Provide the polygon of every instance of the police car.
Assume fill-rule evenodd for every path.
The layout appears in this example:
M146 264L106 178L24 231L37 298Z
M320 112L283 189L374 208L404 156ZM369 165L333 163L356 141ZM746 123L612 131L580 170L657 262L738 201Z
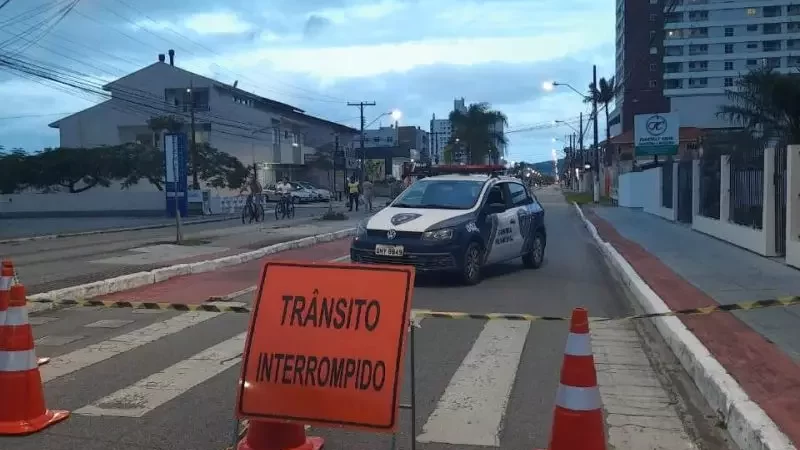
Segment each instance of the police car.
M544 211L537 199L519 179L498 175L498 166L456 166L451 169L437 167L438 173L415 182L397 197L384 209L360 224L351 245L351 261L358 263L399 264L412 265L420 272L454 272L467 284L473 285L480 282L482 268L487 265L511 260L521 257L526 267L537 268L542 265L546 243Z

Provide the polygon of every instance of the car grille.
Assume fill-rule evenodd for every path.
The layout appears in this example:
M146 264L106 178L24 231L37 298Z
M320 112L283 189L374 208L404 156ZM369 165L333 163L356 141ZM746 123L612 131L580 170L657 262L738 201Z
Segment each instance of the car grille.
M414 266L417 270L437 270L455 268L455 258L451 255L444 254L438 255L407 255L403 257L377 256L373 252L365 251L360 251L355 255L358 263L387 264L398 264Z
M398 231L396 231L396 238L418 239L422 237L423 232ZM369 229L366 234L371 237L377 237L386 238L388 230L379 230Z

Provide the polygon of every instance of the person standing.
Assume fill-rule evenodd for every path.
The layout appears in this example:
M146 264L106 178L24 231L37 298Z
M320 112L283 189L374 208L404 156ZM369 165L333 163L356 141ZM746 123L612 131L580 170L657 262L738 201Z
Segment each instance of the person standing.
M355 203L355 210L358 211L359 205L358 199L359 195L359 184L356 180L355 176L352 176L349 181L348 184L349 211L353 211L353 206Z
M373 183L367 178L362 185L362 189L365 202L365 209L372 213L374 196Z

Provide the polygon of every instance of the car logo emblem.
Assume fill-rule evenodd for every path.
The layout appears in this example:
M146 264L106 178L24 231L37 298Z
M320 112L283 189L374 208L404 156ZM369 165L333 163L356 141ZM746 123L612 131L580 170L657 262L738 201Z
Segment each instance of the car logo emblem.
M396 232L394 229L390 229L387 233L387 239L394 239L396 236Z

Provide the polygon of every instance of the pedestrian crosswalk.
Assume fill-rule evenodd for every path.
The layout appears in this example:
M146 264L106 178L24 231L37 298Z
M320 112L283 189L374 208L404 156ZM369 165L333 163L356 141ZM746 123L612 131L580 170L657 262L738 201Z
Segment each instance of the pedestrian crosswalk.
M68 398L69 405L56 404L52 407L70 407L75 417L92 418L94 425L110 419L115 427L125 420L165 420L163 410L177 416L197 414L197 408L210 409L204 416L231 420L248 316L219 313L164 311L145 315L127 311L125 320L120 320L119 311L115 311L120 327L106 329L82 347L80 340L61 345L39 345L38 355L51 357L50 363L40 367L47 397L57 403ZM421 444L449 444L455 446L509 447L503 444L504 434L513 418L521 415L545 418L551 414L566 331L565 324L538 324L534 327L550 327L532 332L531 322L507 321L444 321L426 318L416 332L417 442ZM61 334L81 335L80 329L97 322L104 310L73 309L51 313L53 317L39 316L33 331L39 341L46 343ZM218 389L223 386L225 401L207 401L220 395L209 396L207 389ZM77 389L76 385L87 386L87 377L99 377L96 389ZM408 367L406 363L405 388L401 403L409 403ZM74 320L80 315L85 315L79 325L60 326L59 322ZM543 428L534 431L540 441L549 431ZM532 391L536 398L518 398L523 392L528 397ZM547 361L535 361L539 355L547 355ZM597 353L608 354L606 350L598 348Z

